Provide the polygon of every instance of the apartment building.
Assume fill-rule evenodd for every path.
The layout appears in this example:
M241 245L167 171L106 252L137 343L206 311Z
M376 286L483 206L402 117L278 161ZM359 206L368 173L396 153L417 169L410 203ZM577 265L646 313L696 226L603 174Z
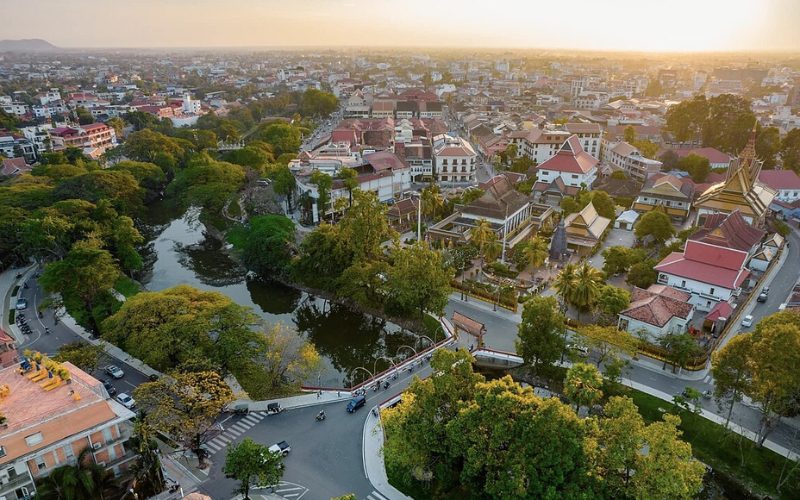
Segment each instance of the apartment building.
M663 162L644 157L638 149L627 142L622 141L615 144L611 144L603 148L603 152L602 159L613 167L626 173L629 177L643 183L649 177L660 172Z
M116 145L116 135L114 129L102 123L94 123L77 127L62 127L54 128L49 131L52 146L53 150L60 150L68 147L87 148L97 148L105 150Z
M74 463L83 449L90 448L90 459L118 475L129 467L136 455L125 446L131 434L133 413L109 397L102 383L68 362L59 364L41 357L36 353L33 359L23 359L21 363L0 370L0 413L3 417L0 426L0 499L29 500L35 495L35 481L60 466Z
M474 182L477 165L477 154L471 144L462 138L444 134L433 137L434 174L439 182Z
M577 136L584 150L598 159L600 155L602 136L602 130L599 124L595 123L567 123L564 127L569 134Z

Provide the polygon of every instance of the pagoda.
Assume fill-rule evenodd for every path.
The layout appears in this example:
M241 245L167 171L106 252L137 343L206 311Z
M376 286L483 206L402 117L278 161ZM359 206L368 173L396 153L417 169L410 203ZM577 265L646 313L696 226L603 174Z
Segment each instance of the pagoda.
M763 163L757 158L755 149L756 131L754 126L747 144L738 157L730 161L725 180L712 185L701 194L694 205L697 211L696 225L702 226L706 217L711 214L721 214L728 215L738 210L746 221L750 224L759 227L763 227L766 214L769 206L777 193L757 179Z

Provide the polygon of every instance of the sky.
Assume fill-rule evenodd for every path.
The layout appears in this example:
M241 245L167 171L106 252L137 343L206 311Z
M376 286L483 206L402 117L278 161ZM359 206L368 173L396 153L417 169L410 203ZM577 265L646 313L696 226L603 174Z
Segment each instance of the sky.
M297 0L0 0L1 10L24 22L2 23L0 38L43 38L60 47L293 47L302 46L397 47L536 48L662 52L747 51L800 51L800 0Z

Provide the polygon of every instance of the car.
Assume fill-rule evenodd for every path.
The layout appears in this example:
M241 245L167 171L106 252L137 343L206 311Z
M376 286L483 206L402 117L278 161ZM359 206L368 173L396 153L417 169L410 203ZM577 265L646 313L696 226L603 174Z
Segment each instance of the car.
M117 389L110 383L111 382L105 379L101 381L106 390L108 394L112 396L117 393Z
M113 377L115 379L120 379L124 377L124 371L118 367L114 365L110 365L105 368L105 372L109 375Z
M15 309L18 310L24 310L27 308L28 304L26 299L22 298L18 298L16 302Z
M129 409L133 409L135 407L136 403L132 397L125 393L120 393L115 399L124 406Z
M758 296L757 298L757 302L761 303L766 302L768 297L769 291L769 287L764 287L761 292Z
M347 413L353 413L359 408L365 405L366 401L365 396L361 395L355 397L348 402L346 409Z
M588 348L582 345L578 344L569 343L566 347L570 350L573 351L579 355L583 357L587 357L589 355L589 351Z
M754 319L752 315L746 315L740 324L744 327L748 327L752 326L753 322L753 318Z
M247 404L243 403L239 403L228 407L227 411L235 415L249 415L249 408Z
M285 458L290 453L291 449L290 445L286 441L282 441L273 445L268 448L269 452L278 453Z

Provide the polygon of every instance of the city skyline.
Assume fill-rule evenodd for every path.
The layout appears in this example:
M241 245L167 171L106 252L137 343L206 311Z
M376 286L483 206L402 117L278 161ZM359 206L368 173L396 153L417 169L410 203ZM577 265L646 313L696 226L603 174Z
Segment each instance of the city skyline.
M415 0L403 4L402 10L387 0L309 0L287 4L271 0L229 0L222 10L218 1L140 0L135 10L122 3L100 5L96 0L80 0L67 4L46 1L30 2L9 0L7 8L23 17L37 17L36 29L28 23L15 23L5 28L3 38L42 38L62 48L136 48L335 47L427 47L567 49L593 51L670 52L751 52L800 50L800 39L793 30L791 22L800 16L800 3L789 0L710 0L702 2L675 0L667 10L656 1L612 0L599 4L588 0L574 0L567 6L555 6L551 3L499 0L491 5L470 1L443 0L431 7L429 3ZM80 29L81 24L91 20L91 29Z

